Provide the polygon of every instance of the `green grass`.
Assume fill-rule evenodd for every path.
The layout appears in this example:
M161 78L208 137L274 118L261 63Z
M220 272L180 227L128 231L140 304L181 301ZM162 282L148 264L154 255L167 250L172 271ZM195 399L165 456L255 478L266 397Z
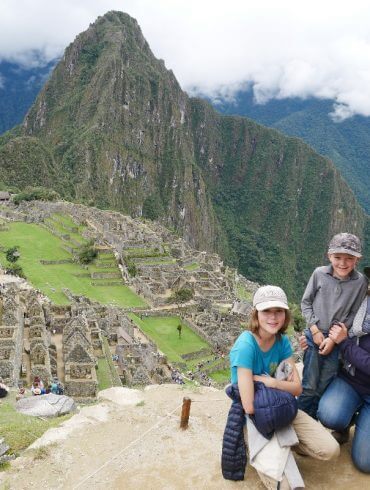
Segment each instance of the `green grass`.
M64 421L68 419L72 415L67 415L55 418L42 419L38 417L27 416L19 413L14 409L15 397L14 392L9 394L7 398L2 400L0 404L0 435L5 438L5 442L10 446L12 452L17 453L26 448L50 428L59 426Z
M48 225L57 232L63 235L68 235L70 238L70 240L64 240L68 245L75 247L77 247L77 245L71 241L72 239L81 245L87 243L87 240L80 235L79 233L71 232L60 223L51 219L46 219L44 223Z
M102 358L98 358L98 368L96 372L97 372L98 384L98 390L100 391L109 388L113 386L111 374L109 366L106 358L104 357L100 357Z
M185 362L180 355L197 351L203 348L207 348L210 346L187 326L182 323L182 329L181 338L179 338L177 327L182 320L178 317L144 317L142 320L134 314L129 314L130 318L153 340L161 351L166 355L169 361L174 362Z
M71 254L61 248L63 241L53 235L46 229L35 224L28 224L21 222L9 223L9 231L0 231L0 245L6 249L17 244L21 255L18 262L21 266L29 282L35 287L39 289L57 304L67 304L68 300L62 291L63 288L68 288L72 293L85 296L95 301L105 304L112 304L122 307L140 307L145 306L145 302L125 285L92 287L90 277L77 277L76 274L82 274L88 271L75 263L68 264L42 265L40 259L50 260L71 259ZM0 262L5 263L5 254L0 252Z
M150 257L144 260L138 259L140 260L136 260L135 258L132 259L134 263L138 266L143 265L143 266L147 265L168 264L172 264L176 263L176 259L170 257L164 256L166 257Z
M239 284L236 285L236 289L237 297L241 300L245 300L249 302L252 302L253 294L245 289L243 285L239 283Z
M183 267L185 270L189 271L193 271L199 269L199 264L194 262L195 263L192 263Z
M218 383L222 384L226 384L230 382L230 369L225 369L221 370L215 371L209 374L209 377Z

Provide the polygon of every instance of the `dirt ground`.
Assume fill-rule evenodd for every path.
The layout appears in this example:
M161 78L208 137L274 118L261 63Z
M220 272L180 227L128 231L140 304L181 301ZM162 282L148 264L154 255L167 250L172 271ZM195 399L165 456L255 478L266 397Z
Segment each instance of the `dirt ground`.
M112 400L100 400L98 404L83 408L60 428L50 430L19 458L12 463L11 469L0 474L0 489L110 489L181 490L190 489L235 490L245 488L252 490L264 488L253 468L248 466L245 480L241 482L224 481L220 468L220 457L222 436L230 403L223 391L207 388L191 390L175 385L150 386L143 391L115 388L99 393ZM362 490L370 487L370 475L361 474L353 466L350 460L350 443L343 445L339 459L333 462L322 462L296 455L307 489ZM185 430L178 429L183 396L189 396L192 400L189 429Z

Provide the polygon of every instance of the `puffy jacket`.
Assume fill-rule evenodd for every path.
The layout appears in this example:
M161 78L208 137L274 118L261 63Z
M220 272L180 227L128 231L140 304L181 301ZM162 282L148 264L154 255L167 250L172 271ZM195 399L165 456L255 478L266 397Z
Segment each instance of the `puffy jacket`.
M226 393L233 401L228 416L223 438L221 466L223 475L225 479L236 480L243 480L247 461L246 449L243 430L245 422L245 414L243 409L237 384L233 384L226 387ZM293 395L278 389L268 388L261 382L255 382L254 407L254 415L250 416L259 432L267 438L271 438L274 431L287 426L293 421L297 413L298 408L297 401Z
M221 466L223 478L236 481L244 479L245 470L247 462L246 448L243 429L245 422L245 414L242 406L237 383L229 386L225 389L227 394L233 401L230 408L223 437Z
M298 404L296 398L290 393L277 389L267 387L261 382L254 382L254 415L250 416L259 432L269 440L275 431L288 426L296 417L298 409Z

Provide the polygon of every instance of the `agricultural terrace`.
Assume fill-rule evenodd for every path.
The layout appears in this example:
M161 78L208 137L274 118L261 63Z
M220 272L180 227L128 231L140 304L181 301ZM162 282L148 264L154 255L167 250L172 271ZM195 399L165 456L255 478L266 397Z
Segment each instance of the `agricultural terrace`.
M195 370L199 362L206 364L208 375L217 382L224 384L229 381L230 374L228 369L219 369L222 359L216 359L209 344L200 337L186 325L182 322L180 317L156 317L150 316L141 318L133 313L129 313L130 317L134 322L149 338L155 342L159 350L164 353L170 363L185 365L187 370ZM182 356L190 353L194 354L194 358L190 360L186 360ZM181 339L177 328L181 323Z
M81 236L82 228L77 226L68 216L55 215L45 223L46 227L40 225L17 222L7 223L7 228L0 231L0 262L4 265L6 261L4 252L9 248L15 246L19 247L20 258L17 262L22 268L27 279L34 287L39 289L56 304L67 304L68 300L61 289L68 288L73 294L85 296L90 299L105 304L112 304L122 307L140 307L145 306L145 302L128 287L123 284L122 278L113 253L100 253L94 263L87 266L83 266L73 260L71 249L76 250L87 241ZM106 273L115 273L115 279L94 278L94 273ZM41 261L53 261L53 264L45 264ZM62 260L67 263L58 264L54 262Z

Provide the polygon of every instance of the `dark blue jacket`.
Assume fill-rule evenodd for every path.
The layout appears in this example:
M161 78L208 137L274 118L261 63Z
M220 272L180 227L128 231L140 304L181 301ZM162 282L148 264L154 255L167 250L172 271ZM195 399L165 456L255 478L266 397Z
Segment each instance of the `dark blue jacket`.
M230 408L223 437L221 466L223 477L230 480L243 480L247 461L246 448L243 429L245 422L245 414L242 406L237 384L229 385L226 389L227 394L233 401Z
M255 391L254 402L254 415L250 416L258 431L266 438L271 438L275 430L278 430L290 424L294 419L297 413L298 408L296 398L288 392L272 388L267 388L262 382L254 382ZM221 465L224 478L232 480L243 480L247 462L246 449L243 430L245 422L245 413L243 409L237 384L233 384L226 387L226 393L233 401L228 416L223 438L222 455Z

